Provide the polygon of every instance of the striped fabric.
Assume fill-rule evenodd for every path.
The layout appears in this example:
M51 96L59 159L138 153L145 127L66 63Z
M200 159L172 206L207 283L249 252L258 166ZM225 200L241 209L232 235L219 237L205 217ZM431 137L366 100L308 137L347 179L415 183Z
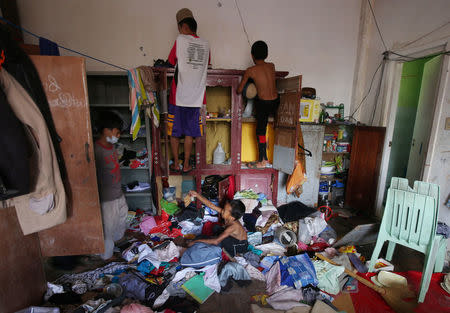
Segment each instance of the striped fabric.
M130 91L130 102L131 120L130 133L135 141L141 126L140 112L143 108L144 104L147 108L147 112L149 112L151 106L151 113L149 113L149 117L152 119L156 127L159 127L159 109L156 102L156 92L146 90L143 86L141 69L135 68L128 71L128 79Z

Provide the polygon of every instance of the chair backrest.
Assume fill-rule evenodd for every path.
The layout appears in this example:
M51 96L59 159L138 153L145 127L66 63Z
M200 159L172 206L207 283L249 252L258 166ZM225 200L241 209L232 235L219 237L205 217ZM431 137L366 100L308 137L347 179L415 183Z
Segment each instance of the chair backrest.
M425 248L435 236L436 220L437 213L436 210L436 202L433 197L419 194L415 192L393 189L389 189L387 199L386 206L383 218L383 222L385 229L390 236L399 240L399 243L408 246L412 245L416 248Z
M440 190L439 185L431 183L420 181L415 181L413 188L409 187L408 180L407 178L392 177L391 184L390 188L414 192L423 195L431 196L435 199L435 203L436 207L434 219L436 221L434 224L434 231L436 231L439 206L440 196Z
M417 181L414 184L414 188L409 187L407 179L403 178L393 177L391 183L388 193L385 210L382 223L386 231L390 236L395 238L402 244L408 246L414 246L423 250L435 236L438 212L439 186L435 184Z
M409 187L408 179L404 178L396 177L392 177L391 182L390 188L402 190L407 191L413 191L420 194L434 197L439 202L439 185L431 183L419 181L415 181L413 188Z

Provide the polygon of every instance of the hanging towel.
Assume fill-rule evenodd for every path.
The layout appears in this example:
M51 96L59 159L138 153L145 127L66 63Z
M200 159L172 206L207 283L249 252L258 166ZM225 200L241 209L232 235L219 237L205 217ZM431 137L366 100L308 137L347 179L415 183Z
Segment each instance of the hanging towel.
M59 49L57 43L51 41L45 38L41 37L39 37L39 42L40 54L43 55L60 56Z
M130 91L130 100L131 120L130 133L135 141L141 126L140 112L144 105L146 105L148 110L151 110L151 113L147 113L150 118L153 114L153 119L155 126L159 127L159 109L157 108L156 101L155 92L151 90L149 92L144 86L142 75L142 70L138 68L128 70L128 79ZM151 83L146 70L144 74L145 77L146 87L147 85L150 89Z
M141 127L140 110L143 101L143 97L145 97L145 91L143 96L141 88L142 82L141 84L139 73L137 69L132 69L128 71L128 79L130 91L130 101L131 119L130 134L132 134L132 139L136 140L140 127Z

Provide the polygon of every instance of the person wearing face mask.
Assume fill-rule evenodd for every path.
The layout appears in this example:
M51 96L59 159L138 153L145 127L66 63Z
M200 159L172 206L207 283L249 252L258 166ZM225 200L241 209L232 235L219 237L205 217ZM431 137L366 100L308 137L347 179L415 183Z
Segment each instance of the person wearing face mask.
M120 240L124 235L126 228L126 219L128 211L128 207L121 187L121 179L120 166L118 160L118 155L114 145L120 137L123 122L119 116L113 112L107 111L101 113L96 124L99 134L99 138L96 142L95 147L95 155L100 199L101 205L105 247L105 252L100 256L105 260L112 257L114 248L114 242Z

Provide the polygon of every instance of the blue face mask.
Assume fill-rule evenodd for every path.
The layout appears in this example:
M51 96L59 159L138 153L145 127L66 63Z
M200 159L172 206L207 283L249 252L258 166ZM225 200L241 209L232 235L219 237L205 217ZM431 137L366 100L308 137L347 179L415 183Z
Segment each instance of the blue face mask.
M114 144L118 142L119 138L114 136L110 136L112 137L106 137L106 141L112 144Z

